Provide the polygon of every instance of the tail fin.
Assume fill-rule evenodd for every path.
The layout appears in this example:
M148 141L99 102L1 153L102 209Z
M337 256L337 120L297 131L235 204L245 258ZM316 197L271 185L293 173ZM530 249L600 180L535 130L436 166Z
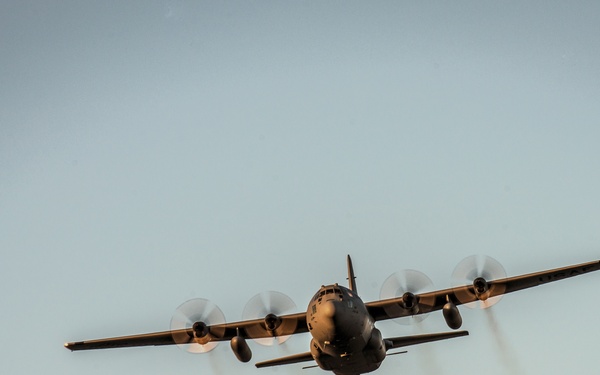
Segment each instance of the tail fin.
M354 293L358 295L356 284L354 272L350 255L348 255L347 258L348 275L349 287Z

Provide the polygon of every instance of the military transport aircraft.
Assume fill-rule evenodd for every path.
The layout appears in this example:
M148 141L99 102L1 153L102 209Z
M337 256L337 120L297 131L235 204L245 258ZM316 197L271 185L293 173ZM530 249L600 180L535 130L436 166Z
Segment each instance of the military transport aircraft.
M194 299L182 304L171 321L171 331L66 343L65 347L72 351L96 349L177 344L193 352L209 352L219 341L229 341L234 355L242 362L250 362L252 354L246 339L283 341L292 334L309 332L312 338L308 352L256 363L258 368L314 361L317 365L310 365L304 368L316 367L333 372L337 375L353 375L371 372L378 368L387 355L403 353L399 352L388 353L391 349L468 335L468 331L455 331L463 325L458 306L463 304L489 306L501 295L583 274L600 269L600 260L592 262L507 278L501 266L493 258L472 256L466 259L455 268L454 279L468 280L451 288L435 291L417 291L428 286L428 278L416 271L409 272L400 277L389 277L381 289L392 293L392 297L366 303L358 295L351 258L347 256L349 286L345 287L337 284L322 286L310 301L306 312L286 314L280 312L293 305L285 295L274 292L256 295L245 308L242 321L225 324L223 315L218 307L206 300ZM375 326L376 321L399 318L415 319L440 309L447 324L453 331L400 337L384 337ZM246 317L257 315L250 320Z

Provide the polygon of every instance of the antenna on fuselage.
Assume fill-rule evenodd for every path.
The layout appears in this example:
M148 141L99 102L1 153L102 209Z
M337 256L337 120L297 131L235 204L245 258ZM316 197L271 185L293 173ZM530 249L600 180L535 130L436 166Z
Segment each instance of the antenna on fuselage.
M347 255L347 256L348 278L350 290L357 294L357 290L354 272L350 255Z

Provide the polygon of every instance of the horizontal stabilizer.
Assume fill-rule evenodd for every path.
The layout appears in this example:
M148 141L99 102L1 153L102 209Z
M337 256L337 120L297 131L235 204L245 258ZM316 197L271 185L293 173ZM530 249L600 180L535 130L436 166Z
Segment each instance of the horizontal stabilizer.
M426 334L410 336L387 338L383 341L386 343L386 350L402 347L437 341L459 337L469 335L468 331L455 331L451 332L429 334Z
M255 365L258 368L270 367L274 366L292 364L301 362L305 362L313 360L313 358L310 352L301 353L289 356L266 361L260 362Z

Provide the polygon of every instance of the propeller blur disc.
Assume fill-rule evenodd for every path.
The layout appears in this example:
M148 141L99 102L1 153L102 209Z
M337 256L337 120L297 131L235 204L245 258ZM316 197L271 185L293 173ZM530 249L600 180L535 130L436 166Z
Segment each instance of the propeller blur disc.
M266 291L258 294L252 297L247 303L243 311L242 320L264 319L270 314L280 317L284 315L296 312L296 305L290 297L280 292L274 291ZM273 331L268 331L262 324L246 328L246 334L260 344L266 346L272 346L275 342L281 344L289 339L296 328L297 320L286 319L281 321L281 324ZM288 334L282 335L284 333Z
M223 313L218 306L208 300L200 298L195 298L187 301L180 305L176 310L171 320L170 327L173 339L180 348L191 353L204 353L213 350L219 342L210 342L200 344L193 334L192 328L196 322L201 322L208 326L225 323L225 318ZM218 337L224 334L225 328L216 329L212 327L209 332L210 336Z
M506 272L501 264L493 258L485 255L472 255L462 260L456 267L453 272L451 281L456 297L470 308L489 308L500 300L502 295L490 298L483 301L478 300L471 303L465 303L472 300L475 296L474 292L470 289L466 291L462 291L460 287L468 286L472 286L475 279L480 278L485 279L488 283L495 280L506 278ZM504 286L491 283L490 290L491 294L504 293Z
M411 293L416 295L423 292L432 291L433 283L430 278L423 273L417 270L407 269L395 273L389 276L384 282L380 290L380 299L400 298L407 292ZM420 322L427 318L429 314L419 314L417 315L411 315L409 319L394 319L396 323L407 325ZM419 302L420 312L429 312L436 301L432 298L420 297ZM406 314L405 308L400 305L393 305L385 308L386 313L390 316L396 316Z

